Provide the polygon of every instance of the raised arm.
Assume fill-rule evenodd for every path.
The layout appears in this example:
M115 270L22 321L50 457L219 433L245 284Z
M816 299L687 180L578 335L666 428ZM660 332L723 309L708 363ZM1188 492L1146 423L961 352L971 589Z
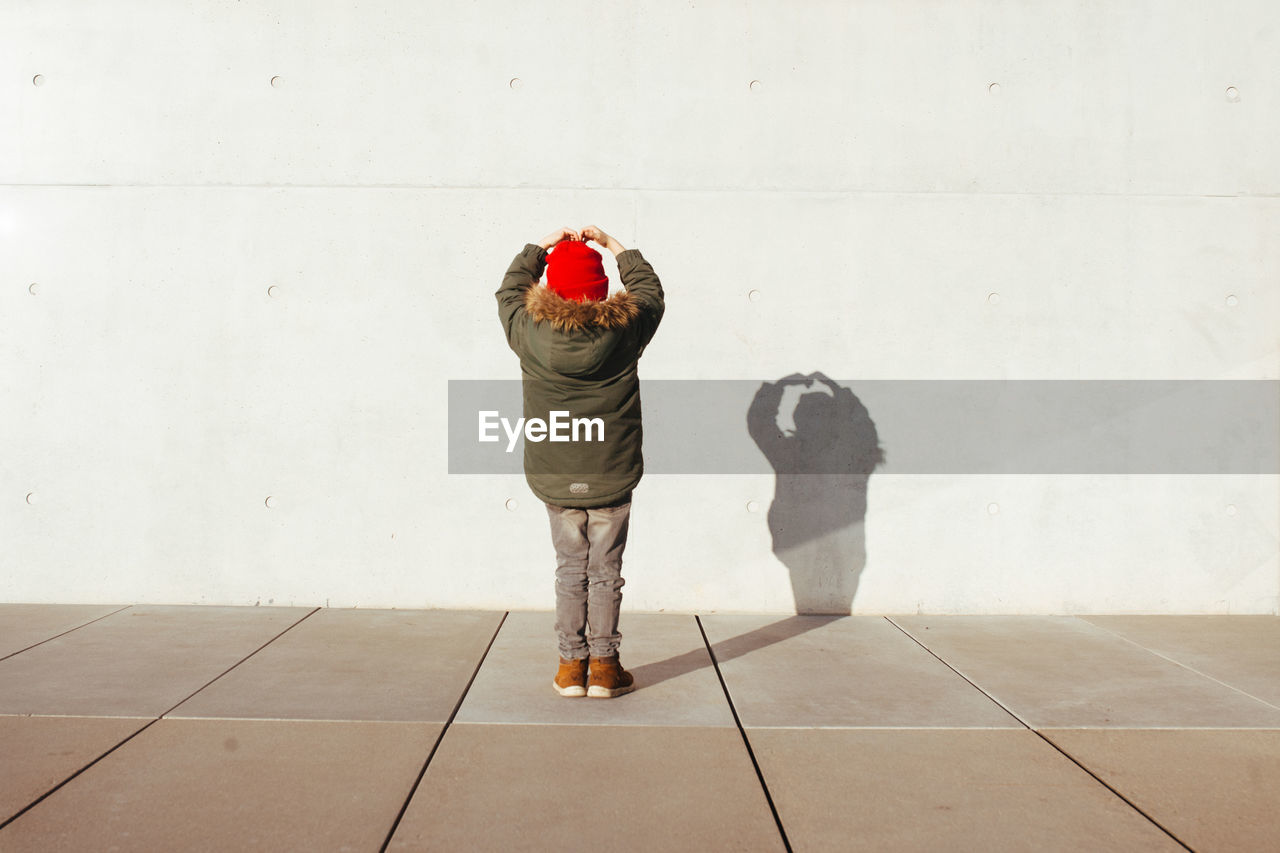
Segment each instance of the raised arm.
M522 344L519 319L525 310L524 305L525 293L540 279L546 264L546 251L539 245L530 243L526 245L520 253L515 256L504 276L500 287L495 294L497 301L499 318L510 347L518 353Z
M519 354L521 344L518 319L523 312L526 291L539 281L545 269L547 250L564 240L582 240L582 235L566 227L552 232L537 243L529 243L515 257L504 276L500 287L495 294L498 305L499 318L510 346Z
M652 267L644 258L638 249L627 249L615 238L593 225L583 228L581 234L584 239L595 241L613 253L617 261L622 284L640 306L641 314L638 323L642 348L651 340L665 312L665 297L661 282Z
M596 242L614 254L615 258L626 250L618 240L604 232L598 226L590 225L583 228L581 232L581 238L585 240L590 240Z

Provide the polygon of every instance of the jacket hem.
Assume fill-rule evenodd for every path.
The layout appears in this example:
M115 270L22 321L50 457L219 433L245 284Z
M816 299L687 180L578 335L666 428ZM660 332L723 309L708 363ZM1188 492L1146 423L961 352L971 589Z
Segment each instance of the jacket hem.
M596 495L586 498L578 497L556 498L542 492L530 485L530 489L534 495L545 503L556 506L583 509L599 508L616 504L633 492L636 484L634 483L629 486L607 495Z

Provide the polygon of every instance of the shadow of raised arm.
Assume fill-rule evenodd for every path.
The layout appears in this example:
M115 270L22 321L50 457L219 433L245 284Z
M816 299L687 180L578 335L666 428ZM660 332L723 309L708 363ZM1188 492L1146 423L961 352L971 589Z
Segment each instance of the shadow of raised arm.
M869 476L884 458L875 425L865 407L852 391L818 372L809 375L793 374L773 383L762 383L747 412L747 430L775 471L775 495L767 516L775 555L788 567L797 613L849 613L866 558L864 530ZM794 432L788 436L777 424L780 408L787 386L803 386L809 390L800 395L793 410Z

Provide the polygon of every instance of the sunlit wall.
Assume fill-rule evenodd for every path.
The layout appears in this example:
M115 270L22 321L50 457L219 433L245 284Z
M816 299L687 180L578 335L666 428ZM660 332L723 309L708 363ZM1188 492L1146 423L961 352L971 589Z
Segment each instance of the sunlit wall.
M1052 2L522 2L5 0L0 22L0 600L550 608L554 560L544 510L517 473L449 474L448 382L518 378L492 296L512 256L556 226L597 224L646 255L667 288L668 315L640 365L645 380L742 380L752 387L819 372L856 397L885 457L870 474L772 470L763 462L736 472L651 471L635 494L624 606L644 610L950 612L1280 612L1280 487L1268 412L1235 420L1221 446L1257 448L1258 469L1167 470L895 469L923 440L919 430L965 409L890 411L864 383L881 380L994 380L1092 383L1113 380L1260 380L1264 402L1280 378L1280 8L1269 0ZM653 441L748 441L750 393L711 426L683 422L680 407L650 410ZM794 433L801 385L783 394L775 429ZM1088 441L1095 426L1074 426L1058 438ZM991 422L993 446L1021 426Z

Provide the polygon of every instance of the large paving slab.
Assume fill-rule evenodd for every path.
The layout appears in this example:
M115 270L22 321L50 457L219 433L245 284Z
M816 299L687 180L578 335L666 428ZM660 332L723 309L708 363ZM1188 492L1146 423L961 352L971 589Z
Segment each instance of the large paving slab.
M18 604L6 603L0 605L0 659L11 655L122 609L120 605Z
M1046 730L1043 734L1196 851L1259 851L1280 849L1280 731L1244 730Z
M219 607L215 606L134 606L0 662L0 714L82 715L87 716L159 716L307 615L308 608Z
M553 612L513 612L508 615L457 716L457 721L477 723L699 726L734 726L732 715L693 615L623 614L620 627L623 637L620 655L623 665L636 677L637 691L611 700L560 697L551 686L558 664Z
M1089 622L1126 638L1148 649L1233 686L1274 706L1280 707L1280 617L1257 615L1235 616L1206 615L1186 616L1162 616L1096 616L1082 617Z
M1101 628L1075 617L1035 616L895 616L891 619L941 658L1032 727L1202 728L1280 728L1280 710L1137 646Z
M455 723L448 731L392 840L389 850L760 850L783 850L781 839L738 730L732 728L472 725Z
M315 613L266 648L171 712L168 717L219 717L287 719L415 721L447 721L503 618L503 612L323 609Z
M344 723L311 721L163 720L147 729L0 831L0 849L31 851L105 850L376 850L385 838L442 726L431 723Z
M3 770L0 774L0 824L116 746L150 722L151 718L21 717L0 715L0 756L3 760Z
M921 647L891 623L879 616L808 616L711 615L700 617L743 726L843 727L848 726L901 727L1022 727L1021 723Z
M885 851L955 850L1010 851L1181 851L1180 845L1038 737L1028 730L952 729L756 729L749 732L753 750L793 849L800 851L844 851L854 849Z

